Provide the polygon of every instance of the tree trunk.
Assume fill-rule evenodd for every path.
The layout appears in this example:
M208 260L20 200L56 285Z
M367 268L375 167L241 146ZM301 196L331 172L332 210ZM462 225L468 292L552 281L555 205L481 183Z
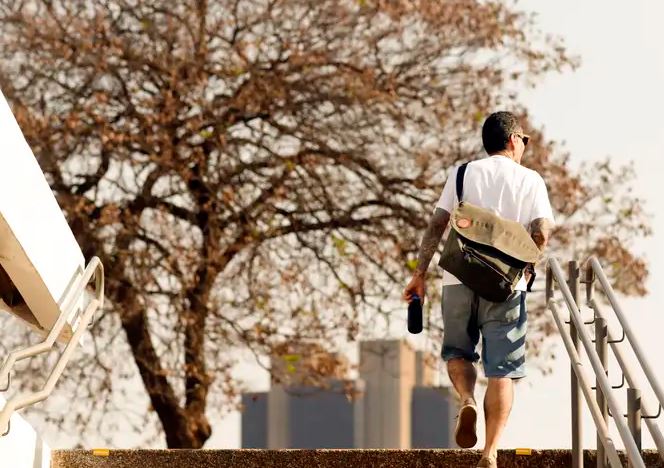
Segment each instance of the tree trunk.
M120 303L127 308L127 312L122 315L122 323L138 369L152 405L160 420L166 437L167 447L172 448L201 448L211 434L211 427L204 412L205 404L205 399L200 403L191 411L181 407L173 389L168 381L162 368L161 363L152 343L148 327L146 314L135 301L128 287L124 287L124 294L118 293L119 297L126 296ZM203 394L207 396L207 385Z

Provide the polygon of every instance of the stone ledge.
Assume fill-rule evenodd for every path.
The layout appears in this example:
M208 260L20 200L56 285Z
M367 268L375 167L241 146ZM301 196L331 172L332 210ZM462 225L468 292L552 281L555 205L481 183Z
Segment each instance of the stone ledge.
M475 464L480 456L479 451L470 450L268 450L110 450L107 456L97 456L90 450L55 450L52 455L52 468L235 468L372 468L439 468L443 467L464 468L475 468ZM567 450L532 450L531 455L517 455L515 450L501 450L499 454L499 468L529 467L556 468L571 466L571 452ZM644 451L647 468L664 467L663 463L655 451ZM585 454L584 467L595 467L595 452L587 450Z

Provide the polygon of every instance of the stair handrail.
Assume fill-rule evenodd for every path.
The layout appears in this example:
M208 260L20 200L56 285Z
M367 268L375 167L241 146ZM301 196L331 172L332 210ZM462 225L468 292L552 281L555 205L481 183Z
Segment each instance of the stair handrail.
M618 468L622 467L612 440L609 435L606 424L601 416L601 412L596 401L592 396L592 389L587 380L582 363L570 335L565 327L558 304L549 288L553 288L553 282L557 284L569 313L571 322L575 325L581 343L587 354L598 385L613 416L614 421L624 445L630 465L639 468L645 468L645 464L638 447L627 425L620 415L620 409L611 391L611 385L609 381L597 352L592 344L592 340L584 326L585 325L576 302L565 279L561 268L556 258L551 257L547 263L547 306L551 311L573 365L574 372L577 377L584 397L593 417L601 441L609 458L609 462L613 468Z
M58 318L45 339L41 342L22 349L10 352L0 369L0 381L8 380L6 389L10 386L12 369L17 362L47 352L51 349L69 320L72 322L73 331L41 390L25 395L16 395L6 402L0 413L0 435L6 435L9 431L10 418L13 412L46 399L51 393L70 359L83 334L93 319L95 312L103 307L104 297L104 274L103 265L98 257L93 257L90 261L74 287L74 291L64 300ZM85 294L87 285L94 276L95 282L95 287L93 296L90 300L82 313L72 319L72 314L78 306L78 300Z
M587 268L596 276L600 283L602 291L605 295L614 312L637 359L642 370L658 401L660 406L664 407L664 389L660 384L647 360L639 342L636 338L627 320L614 291L598 259L594 256L589 258L587 264ZM597 302L592 297L590 301L597 306Z

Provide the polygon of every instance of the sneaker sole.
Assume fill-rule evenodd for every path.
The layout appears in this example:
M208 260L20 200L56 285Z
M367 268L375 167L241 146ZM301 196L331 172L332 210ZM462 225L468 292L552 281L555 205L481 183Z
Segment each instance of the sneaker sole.
M458 446L462 448L471 448L475 446L477 442L476 428L477 416L477 409L471 406L463 406L459 413L457 427L455 433L455 439Z

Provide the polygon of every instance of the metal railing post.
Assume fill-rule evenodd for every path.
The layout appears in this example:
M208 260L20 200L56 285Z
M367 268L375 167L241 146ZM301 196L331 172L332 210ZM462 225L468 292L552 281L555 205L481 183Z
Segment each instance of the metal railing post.
M624 468L608 429L607 424L603 421L600 410L593 396L589 379L585 376L584 367L578 354L575 349L568 331L566 329L562 318L562 315L555 302L551 301L549 306L572 364L574 366L580 385L582 391L594 422L596 426L604 447L609 466L612 468ZM605 389L611 388L608 379L604 378L604 382L600 381L601 386ZM624 432L630 437L629 430L624 422Z
M551 269L550 265L547 263L546 267L545 288L546 303L548 304L553 297L553 290L554 278Z
M595 329L595 348L605 373L608 378L608 326L606 320L595 311L594 313ZM596 377L596 400L603 420L608 426L608 406L600 387L598 379ZM586 269L584 281L586 288L586 300L590 305L594 298L594 273L591 267ZM605 449L598 428L597 432L596 453L597 457L596 464L596 468L605 468L607 462Z
M582 428L582 422L581 418L582 410L582 402L580 396L580 386L572 364L570 367L571 381L571 397L572 451L572 468L583 468ZM575 303L578 304L579 279L579 267L577 261L570 261L568 265L568 286ZM574 320L570 319L570 335L575 349L579 352L579 340L577 331Z
M635 388L627 388L627 418L628 426L638 449L641 453L641 394L639 390ZM632 462L628 466L633 467Z
M597 353L607 376L608 376L608 329L605 318L595 317L595 345ZM600 409L603 420L608 423L608 408L598 380L596 378L596 397L597 403ZM604 468L606 461L605 450L598 432L597 439L597 468Z

